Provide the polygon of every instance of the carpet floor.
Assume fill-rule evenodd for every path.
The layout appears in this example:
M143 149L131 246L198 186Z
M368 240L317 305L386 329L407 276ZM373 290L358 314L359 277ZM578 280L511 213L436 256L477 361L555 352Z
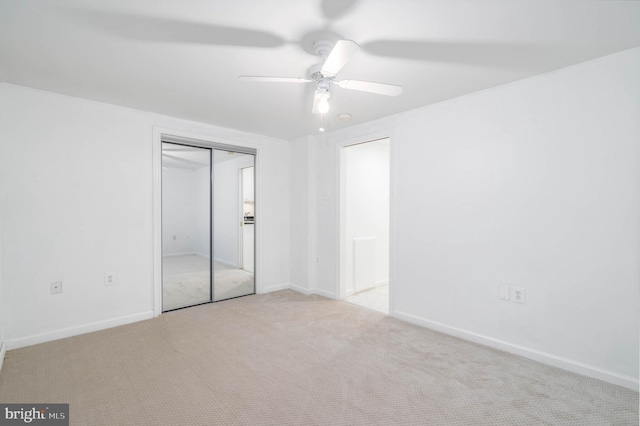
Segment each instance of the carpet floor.
M71 425L548 425L638 425L639 393L415 326L355 305L286 290L264 295L256 295L166 313L155 319L9 351L0 374L0 403L22 402L69 403Z

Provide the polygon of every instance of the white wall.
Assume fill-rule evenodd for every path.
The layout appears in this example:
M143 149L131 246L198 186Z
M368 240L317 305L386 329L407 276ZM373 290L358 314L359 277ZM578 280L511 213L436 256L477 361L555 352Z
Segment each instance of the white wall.
M152 143L154 126L205 136L258 149L259 165L257 178L264 196L261 206L260 220L266 231L257 239L258 251L264 266L257 271L258 290L262 292L288 284L288 240L288 142L275 139L142 112L96 102L58 95L2 83L0 89L0 166L3 182L1 190L3 229L2 289L6 336L13 347L149 317L153 314L154 293L153 286L153 202ZM49 282L54 279L63 279L63 294L49 294ZM118 285L108 287L103 284L105 272L116 272Z
M308 158L311 141L311 137L303 137L291 142L291 157L290 168L291 172L290 193L291 218L290 227L290 246L297 248L291 251L290 271L291 287L302 292L307 292L311 284L311 278L308 273L309 259L309 236L312 232L309 221L310 210L309 206L310 200L309 167L310 163Z
M209 247L201 244L201 235L209 236L209 229L207 224L209 215L209 196L208 185L199 185L202 178L206 179L208 168L201 168L205 173L199 173L195 170L170 167L166 167L162 173L162 197L163 255L168 255L186 253L198 253L205 256L209 256Z
M1 169L0 171L0 371L4 360L4 357L6 352L5 335L4 327L5 319L5 313L3 293L2 272L3 265L2 260L2 240L2 211L3 211L2 207L5 199L1 198L3 182L5 182Z
M344 148L345 166L345 213L346 239L344 249L346 253L346 293L350 294L354 292L354 268L353 238L374 237L376 250L374 262L367 267L375 271L375 285L379 286L388 283L389 277L389 193L390 171L389 138L383 140L358 144Z
M383 131L392 137L392 232L391 311L394 316L630 387L637 387L640 301L640 113L640 49L635 49L423 108L402 115L323 136L314 142L317 174L307 188L318 203L316 237L306 240L325 267L318 269L314 277L318 291L337 297L335 282L338 204L335 195L339 145L348 139L365 139ZM498 300L498 285L522 286L526 288L526 305ZM300 170L292 169L292 180L298 179ZM297 242L292 240L292 252L298 251ZM305 267L311 273L311 261Z

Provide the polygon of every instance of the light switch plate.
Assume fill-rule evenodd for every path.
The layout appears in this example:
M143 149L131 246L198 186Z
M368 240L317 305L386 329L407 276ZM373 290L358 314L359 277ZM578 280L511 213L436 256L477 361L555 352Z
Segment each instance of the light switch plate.
M499 298L502 300L509 301L510 299L510 290L509 286L505 285L501 285L500 287L499 294Z

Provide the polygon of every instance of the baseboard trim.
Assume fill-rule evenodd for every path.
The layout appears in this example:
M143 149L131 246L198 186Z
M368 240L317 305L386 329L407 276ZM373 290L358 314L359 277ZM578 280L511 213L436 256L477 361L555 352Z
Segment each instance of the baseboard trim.
M410 314L398 311L394 311L390 315L398 319L465 340L480 344L513 354L517 355L555 367L624 387L635 391L639 391L639 382L637 378L622 375L591 366L569 359L557 356L486 336L463 329L453 327Z
M238 269L238 265L231 262L226 261L218 258L214 258L214 261L230 267Z
M192 252L180 252L178 253L173 253L163 254L162 257L171 257L180 256L193 255L196 253Z
M288 288L292 290L300 293L306 295L310 295L312 294L310 290L307 288L303 287L293 284L289 284Z
M334 293L321 289L315 288L310 289L299 286L293 284L289 284L289 289L296 291L305 295L317 295L331 299L338 299Z
M15 349L64 338L102 330L154 318L153 310L140 313L121 317L108 320L100 321L78 326L70 327L45 333L38 334L20 338L7 340L6 345L7 349Z
M315 288L310 290L312 294L317 295L331 299L337 300L339 298L337 297L336 297L335 293L321 289Z
M6 342L2 341L1 343L0 341L0 373L2 369L2 367L7 350L7 346Z
M284 290L290 289L290 285L287 283L283 284L280 284L272 285L268 287L259 293L259 294L263 294Z
M384 279L386 280L381 280L376 282L375 285L376 288L379 287L390 284L389 283L389 279Z

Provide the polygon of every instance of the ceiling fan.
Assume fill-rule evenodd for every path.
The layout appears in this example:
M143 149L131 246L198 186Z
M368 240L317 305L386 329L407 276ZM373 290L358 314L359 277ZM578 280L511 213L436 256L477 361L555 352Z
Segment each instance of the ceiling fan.
M239 80L262 82L291 83L314 83L316 87L314 96L312 112L316 114L323 114L329 111L330 85L335 84L342 88L390 96L399 96L403 91L403 87L396 85L356 80L337 80L337 73L353 58L360 48L358 44L350 40L339 40L335 44L328 40L320 40L313 43L313 51L323 59L322 63L313 66L309 72L311 78L289 77L253 76L243 75L239 76Z

